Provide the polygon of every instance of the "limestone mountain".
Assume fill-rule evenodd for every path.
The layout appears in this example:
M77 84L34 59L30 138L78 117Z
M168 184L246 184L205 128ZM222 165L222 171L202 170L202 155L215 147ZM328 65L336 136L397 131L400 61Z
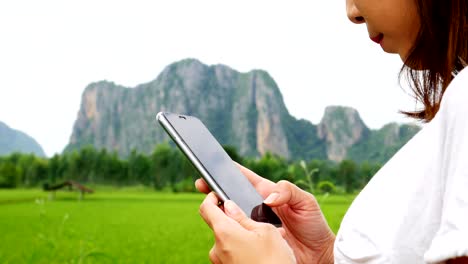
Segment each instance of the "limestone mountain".
M106 148L116 150L123 155L127 155L134 148L147 153L151 152L156 144L168 140L167 136L155 121L155 114L160 111L166 111L198 116L204 122L221 143L236 146L241 154L255 156L269 151L287 157L291 157L291 151L288 145L288 130L285 124L289 122L296 122L288 114L277 86L270 76L265 71L254 71L247 73L240 73L222 65L208 67L196 60L184 60L167 67L156 80L131 89L104 81L91 84L84 90L81 106L67 150L90 144L98 148Z
M154 119L159 110L198 116L222 144L235 146L242 155L257 156L270 152L291 159L329 159L337 161L349 157L349 150L353 149L360 150L355 145L361 145L371 138L378 141L377 137L372 137L373 132L366 127L355 110L349 108L335 107L328 108L322 121L318 126L304 120L298 120L289 114L279 89L272 77L266 71L258 70L242 73L223 65L207 66L195 59L187 59L168 65L155 80L132 88L124 87L105 80L88 85L83 93L81 105L66 151L80 148L87 145L114 150L124 157L134 149L147 153L151 152L157 144L170 139Z
M389 123L380 129L372 131L368 135L348 149L347 157L357 161L362 161L367 160L384 163L389 159L408 141L420 130L419 126L411 124L405 124L401 125L394 123Z
M370 131L362 120L357 110L348 107L336 106L330 106L325 109L325 113L321 121L318 126L318 134L319 138L326 141L327 145L327 158L334 161L340 161L347 157L347 150L362 139L368 137Z
M0 121L0 156L7 155L16 152L27 153L31 153L44 158L45 154L41 146L31 137L25 133L18 130L13 129L4 123Z

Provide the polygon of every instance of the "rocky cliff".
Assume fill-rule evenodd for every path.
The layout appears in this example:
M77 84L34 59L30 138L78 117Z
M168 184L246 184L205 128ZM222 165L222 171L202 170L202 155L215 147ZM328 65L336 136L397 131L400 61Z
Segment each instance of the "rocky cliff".
M327 144L327 158L334 161L340 161L347 157L347 150L361 140L367 137L370 131L362 120L357 110L348 107L336 106L330 106L326 108L324 116L318 126L318 134L319 138L325 140Z
M90 144L100 148L116 149L121 155L127 155L134 148L147 153L151 152L156 144L169 139L155 121L155 115L159 110L198 116L203 121L221 143L236 146L241 154L254 156L263 154L269 151L285 157L291 156L283 124L289 116L283 102L277 86L268 74L262 71L254 71L247 73L240 73L223 65L207 66L196 60L185 60L168 66L154 81L131 88L124 87L105 81L90 84L83 93L81 106L67 150Z
M372 136L374 131L369 130L354 109L342 107L328 107L318 127L305 120L298 120L290 115L284 104L282 96L275 82L267 72L259 70L241 73L223 65L207 66L196 60L188 59L167 66L155 80L133 88L123 87L107 81L92 83L83 92L81 106L70 138L70 142L64 151L69 151L87 145L118 151L120 155L127 156L133 148L148 154L154 149L155 145L170 139L155 121L156 112L165 111L198 116L222 144L235 146L242 155L257 156L270 152L291 159L329 159L337 161L350 157L350 151L368 150L364 147L355 147L365 144L368 139L378 140L379 136ZM397 134L393 139L391 135L387 140L398 141L401 135ZM366 158L364 154L359 154L359 158ZM386 146L382 141L382 147Z

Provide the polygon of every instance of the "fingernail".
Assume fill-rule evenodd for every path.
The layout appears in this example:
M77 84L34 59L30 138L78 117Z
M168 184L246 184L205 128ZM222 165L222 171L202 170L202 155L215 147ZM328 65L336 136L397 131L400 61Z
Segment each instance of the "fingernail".
M264 201L265 204L270 204L274 202L278 199L279 195L279 193L274 192L270 194Z
M233 201L229 200L228 200L224 202L224 208L225 212L229 215L235 215L239 213L239 208Z

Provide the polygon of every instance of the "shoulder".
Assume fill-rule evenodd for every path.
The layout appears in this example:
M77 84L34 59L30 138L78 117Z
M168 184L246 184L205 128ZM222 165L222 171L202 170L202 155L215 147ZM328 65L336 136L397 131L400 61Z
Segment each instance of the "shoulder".
M461 103L464 105L468 105L467 103L468 97L468 67L466 67L466 68L459 72L459 73L453 80L447 89L444 95L442 102L442 107L444 104L453 103Z
M468 124L468 115L466 114L468 111L468 67L464 68L454 79L448 87L446 91L443 96L440 107L439 112L435 117L439 116L439 118L449 122L454 121L460 122L465 119Z

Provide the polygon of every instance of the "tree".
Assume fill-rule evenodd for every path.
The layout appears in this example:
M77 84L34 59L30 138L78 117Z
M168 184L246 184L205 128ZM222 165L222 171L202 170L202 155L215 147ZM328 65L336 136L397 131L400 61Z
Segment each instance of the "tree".
M183 153L166 142L157 146L151 155L146 155L133 150L127 159L123 159L115 152L109 152L105 149L97 150L93 146L88 146L76 151L55 155L49 159L37 157L31 154L14 153L8 156L0 157L0 187L31 186L37 186L47 181L52 184L61 181L71 179L86 183L97 183L118 185L137 184L152 185L158 190L169 187L174 191L194 191L193 181L200 176ZM281 157L273 154L267 153L259 159L241 157L235 148L230 146L224 146L226 151L232 159L248 167L262 176L276 182L283 179L293 182L310 191L314 188L320 190L318 183L327 181L335 185L343 186L347 193L363 187L380 168L380 164L374 164L367 162L357 165L352 160L345 160L338 164L325 160L313 160L309 162L300 162L288 161Z
M260 175L275 182L276 182L287 177L288 169L288 164L283 158L273 154L267 152L260 160L252 162L252 160L248 166L254 171Z
M355 187L356 183L356 164L351 160L344 160L339 164L338 171L339 179L341 184L343 184L347 193L352 193Z
M117 152L115 151L110 154L110 156L108 153L107 164L108 162L107 167L108 170L106 175L105 176L114 184L118 185L122 185L127 179L127 171L128 165L120 160Z
M22 181L24 186L35 186L46 181L49 177L49 173L48 160L44 158L35 157L34 155L26 155L18 160L18 165L15 164L15 166L19 167L21 176L17 178L19 183Z
M22 186L33 186L35 182L32 164L34 163L35 157L34 155L30 154L24 154L19 157L19 158L16 163L17 166L21 169L20 174L21 172L20 181Z
M88 182L94 182L95 175L94 171L96 166L97 154L95 148L91 145L89 145L85 147L80 149L79 154L79 178L81 181Z
M50 159L49 160L49 169L48 182L51 184L55 184L55 182L61 178L61 174L60 169L61 169L60 165L61 159L60 161L60 156L57 154L56 154Z
M101 149L97 154L96 158L95 177L96 181L102 183L110 183L109 174L111 172L109 155L106 149Z
M363 188L378 171L379 169L380 171L381 165L379 164L372 164L367 161L365 161L360 165L359 170L359 178L358 185L359 183L359 188Z
M133 149L128 159L128 175L129 183L140 183L145 185L149 185L152 183L151 178L151 168L150 161L145 155L139 154Z
M166 184L169 181L171 185L175 184L175 179L177 171L175 168L175 164L180 164L180 160L177 156L173 154L173 151L168 143L164 143L157 146L151 156L151 162L152 168L151 168L153 176L154 182L154 187L157 189L162 189Z
M0 163L0 188L15 188L18 184L21 172L20 168L18 168L13 162L7 161L5 161Z
M232 160L240 164L244 163L243 162L243 158L240 155L237 150L234 146L225 145L224 147L223 145L224 150L225 150Z

